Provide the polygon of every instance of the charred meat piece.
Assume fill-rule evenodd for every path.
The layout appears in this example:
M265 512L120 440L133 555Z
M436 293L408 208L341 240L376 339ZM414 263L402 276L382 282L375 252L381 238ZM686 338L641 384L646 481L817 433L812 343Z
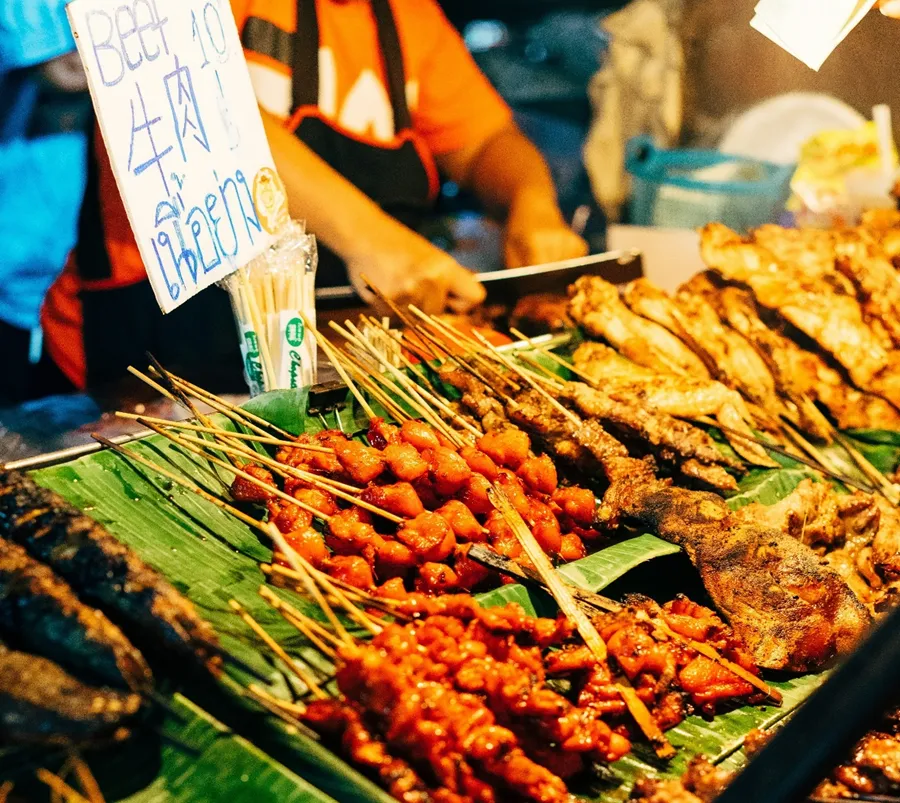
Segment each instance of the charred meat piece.
M628 520L636 521L684 549L696 567L713 602L746 645L756 664L766 669L808 672L851 650L871 625L871 616L836 571L826 567L812 549L783 532L745 516L732 513L720 496L647 483L636 484L621 482L606 495L617 497L612 504Z
M73 675L88 682L142 693L152 687L152 675L142 655L102 613L82 603L67 584L56 576L51 569L31 558L23 548L0 538L0 636L29 652L57 662Z
M690 424L663 413L653 411L649 408L623 403L583 383L569 382L563 392L563 399L571 401L581 414L586 417L599 419L602 424L611 426L641 440L652 448L670 450L683 460L695 459L702 463L737 469L741 469L741 464L725 456L712 439L705 432Z
M141 710L142 699L135 694L86 685L68 674L52 661L25 653L13 651L0 644L0 741L41 744L73 744L100 743L122 739L128 735L127 724Z
M182 656L189 655L208 665L218 665L219 646L213 628L199 616L191 603L180 594L160 575L98 523L75 508L54 492L39 486L29 477L13 471L0 471L0 535L22 546L36 559L48 565L76 591L80 598L101 608L135 640L148 643L161 652L169 650Z

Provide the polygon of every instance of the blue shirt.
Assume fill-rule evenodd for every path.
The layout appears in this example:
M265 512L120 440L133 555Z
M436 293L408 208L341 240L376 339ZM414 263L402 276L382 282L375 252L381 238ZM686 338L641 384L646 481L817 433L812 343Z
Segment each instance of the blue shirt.
M65 13L65 0L0 0L0 244L0 319L18 328L29 329L38 327L40 307L47 290L61 270L76 240L78 215L86 181L86 136L77 132L29 137L29 124L39 99L37 78L24 70L74 50L74 43Z

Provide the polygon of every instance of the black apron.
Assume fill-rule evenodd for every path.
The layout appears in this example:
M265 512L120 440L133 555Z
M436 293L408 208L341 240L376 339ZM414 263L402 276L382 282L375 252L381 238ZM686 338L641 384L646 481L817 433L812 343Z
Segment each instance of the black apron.
M342 130L332 121L323 116L318 106L319 92L319 60L320 38L316 0L297 0L297 30L293 50L293 120L301 118L294 134L320 157L393 217L413 229L420 227L426 213L432 209L439 186L434 162L414 132L406 95L406 71L396 23L388 0L369 0L376 23L394 121L395 137L391 142L372 144ZM341 259L320 245L317 284L320 288L348 285L347 271Z
M394 217L409 226L416 227L435 200L439 186L435 164L413 131L406 97L404 64L396 24L388 0L371 0L393 109L396 137L382 146L366 143L324 118L318 107L319 81L319 27L315 0L298 0L298 26L292 44L294 76L292 120L300 120L294 133L320 157ZM144 366L148 350L170 369L215 392L240 392L246 388L234 319L227 293L217 288L209 288L166 316L161 314L148 281L120 289L82 291L83 331L88 389L95 389L119 383L130 365ZM110 279L113 273L107 250L101 216L97 167L92 147L86 197L82 212L76 260L81 278L91 281ZM317 286L335 287L349 284L343 261L320 244Z

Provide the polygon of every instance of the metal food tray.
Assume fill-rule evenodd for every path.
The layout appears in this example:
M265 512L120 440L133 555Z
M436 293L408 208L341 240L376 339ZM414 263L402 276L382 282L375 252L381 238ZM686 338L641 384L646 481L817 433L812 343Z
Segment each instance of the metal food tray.
M643 265L641 252L636 248L602 253L581 258L513 269L486 272L478 274L478 279L485 285L487 292L486 304L513 304L524 296L541 293L565 295L567 287L582 274L599 276L614 284L623 284L643 276ZM327 309L362 303L352 287L346 286L318 288L316 292L317 306Z

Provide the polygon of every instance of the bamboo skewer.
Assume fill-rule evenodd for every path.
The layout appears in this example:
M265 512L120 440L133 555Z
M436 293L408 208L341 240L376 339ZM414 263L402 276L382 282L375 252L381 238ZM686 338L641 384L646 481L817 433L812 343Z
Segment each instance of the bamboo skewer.
M313 676L298 664L296 659L292 658L236 600L230 599L229 606L297 678L301 680L310 692L319 699L327 699L327 695L318 684Z
M346 630L320 591L309 572L310 566L287 542L283 535L276 526L269 524L268 528L271 537L278 547L291 567L300 576L300 580L307 592L316 602L325 614L334 629L337 636L345 645L353 645L353 639Z
M295 627L324 655L332 660L337 657L337 652L334 647L341 647L341 642L324 628L289 604L280 599L271 589L262 585L259 590L259 595L290 623Z
M230 453L248 457L272 468L283 476L294 476L350 503L397 524L402 523L404 519L356 497L353 493L358 493L359 489L289 466L250 450L246 451L221 444L215 447L209 446L204 441L186 436L178 436L147 423L149 428L189 451L193 445L202 448L217 448ZM284 500L300 507L310 513L315 517L327 522L331 518L313 507L287 494L240 469L231 468L233 472L244 478L249 478L257 485L267 489ZM211 456L203 454L202 457L209 459ZM344 489L350 489L350 494Z
M835 440L844 448L867 478L875 484L885 498L894 506L900 505L900 494L895 486L890 483L887 478L872 465L852 444L846 436L835 429L834 434Z
M116 411L115 415L120 418L138 421L144 420L170 428L216 435L227 438L295 449L326 454L334 454L334 449L314 444L309 444L293 440L289 441L267 436L233 431L218 427L207 427L186 422L120 411Z
M308 330L312 332L317 342L362 408L371 420L377 417L356 386L347 374L340 362L335 356L332 346L328 343L326 338L313 327L311 327L308 321L304 317L304 322Z
M39 781L48 787L54 794L61 796L68 803L95 803L82 795L73 788L62 779L44 768L36 770L36 775Z
M251 693L265 700L272 705L282 710L288 715L300 719L306 712L306 706L301 703L291 702L277 698L255 684L251 684L248 688Z

